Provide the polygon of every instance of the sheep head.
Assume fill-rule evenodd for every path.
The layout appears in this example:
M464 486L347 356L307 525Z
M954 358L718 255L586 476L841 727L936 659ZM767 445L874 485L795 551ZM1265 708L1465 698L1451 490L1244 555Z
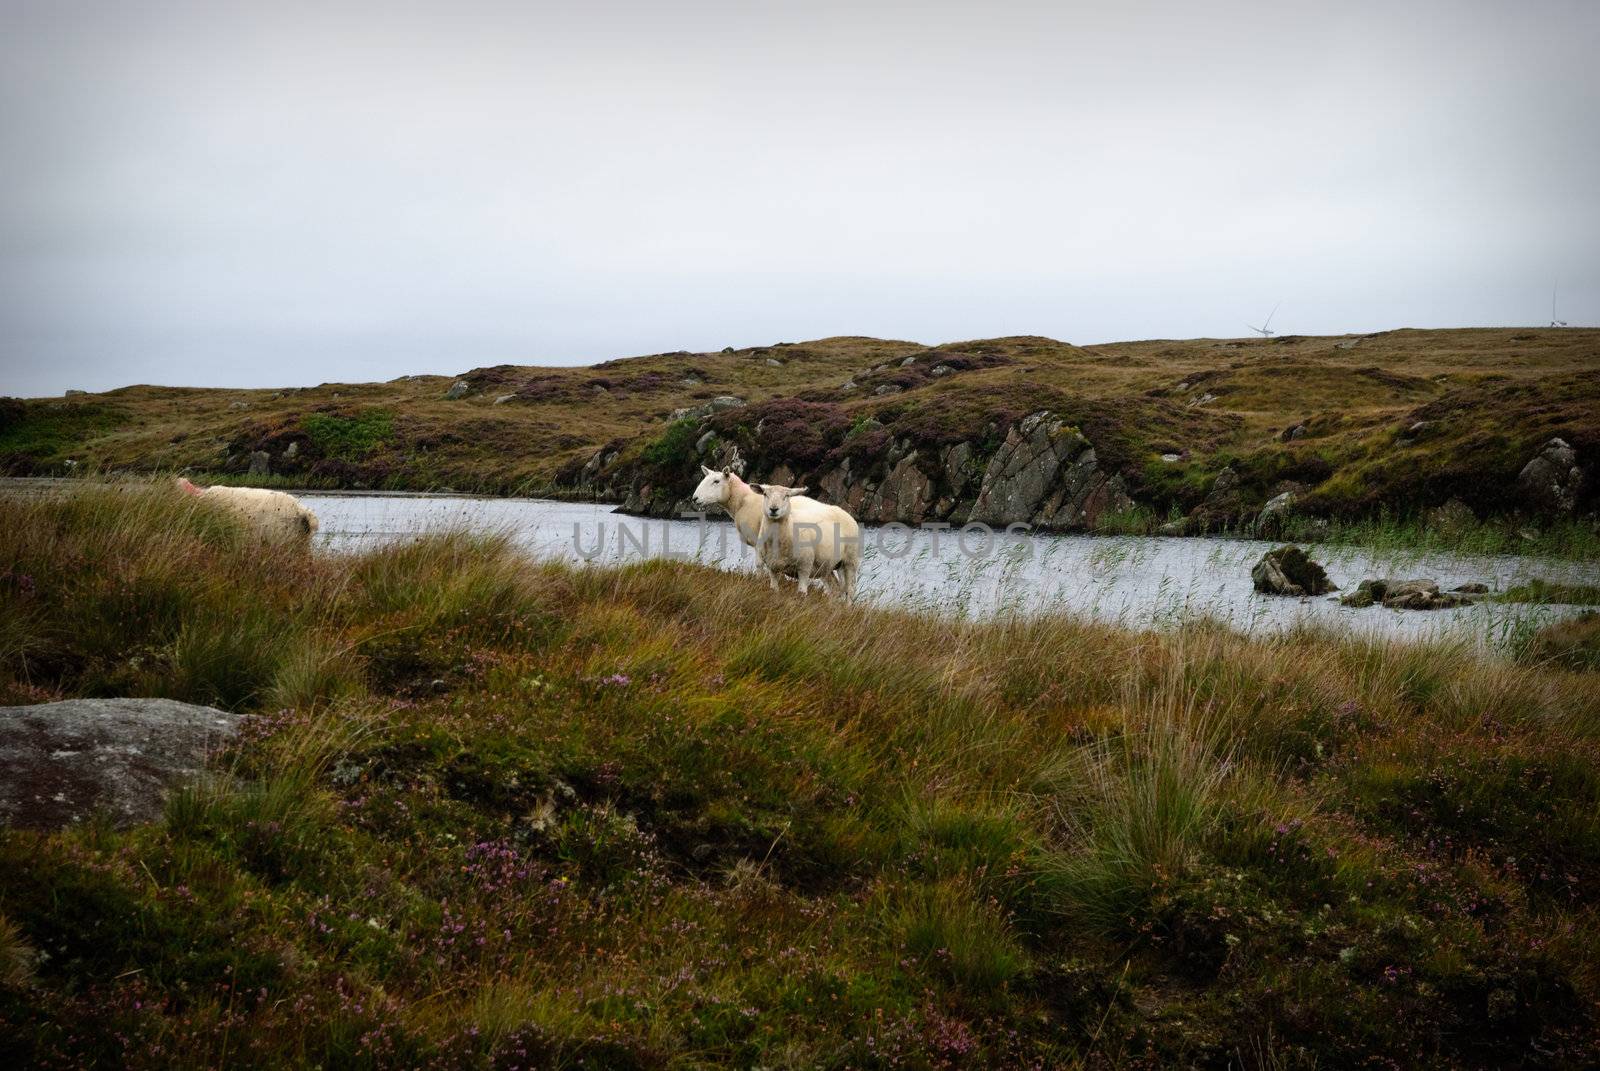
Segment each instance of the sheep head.
M751 484L752 490L763 495L763 512L765 517L771 520L781 520L788 516L790 509L790 500L792 496L803 494L807 491L807 487L789 487L772 484Z

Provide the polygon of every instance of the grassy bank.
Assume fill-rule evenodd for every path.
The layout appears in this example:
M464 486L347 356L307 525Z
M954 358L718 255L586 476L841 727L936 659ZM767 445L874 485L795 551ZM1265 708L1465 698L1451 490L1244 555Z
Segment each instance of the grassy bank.
M693 1067L1583 1066L1600 1059L1594 938L1600 880L1600 676L1542 659L1486 660L1461 649L1353 641L1305 633L1263 643L1200 625L1164 634L1132 633L1062 618L971 623L771 596L755 579L663 562L606 571L526 562L499 541L445 535L354 557L305 557L254 548L194 499L112 490L0 505L0 701L19 703L82 695L158 695L220 704L255 714L210 781L173 798L161 823L121 833L97 823L53 835L0 831L0 1056L11 1066Z

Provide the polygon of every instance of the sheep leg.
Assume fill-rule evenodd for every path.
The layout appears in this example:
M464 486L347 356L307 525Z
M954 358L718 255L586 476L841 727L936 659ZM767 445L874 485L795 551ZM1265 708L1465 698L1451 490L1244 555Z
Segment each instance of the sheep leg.
M812 563L808 560L801 560L797 565L797 576L801 595L808 595Z

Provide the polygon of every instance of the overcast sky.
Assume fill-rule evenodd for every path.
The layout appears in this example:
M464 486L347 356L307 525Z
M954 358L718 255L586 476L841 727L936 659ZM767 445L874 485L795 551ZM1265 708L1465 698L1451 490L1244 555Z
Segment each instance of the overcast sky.
M1416 2L1004 3L527 2L359 3L0 0L0 393L31 395L141 383L268 386L454 372L489 363L581 363L632 354L863 334L936 342L1028 332L1082 343L1150 337L1238 336L1281 301L1274 327L1293 333L1548 322L1556 279L1562 320L1600 323L1600 2Z

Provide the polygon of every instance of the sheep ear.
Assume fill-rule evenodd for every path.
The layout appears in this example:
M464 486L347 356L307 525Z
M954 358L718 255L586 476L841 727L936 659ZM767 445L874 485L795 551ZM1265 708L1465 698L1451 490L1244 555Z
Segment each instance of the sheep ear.
M809 488L805 486L789 488L788 493L791 496L804 494Z
M753 483L749 485L751 489L758 494L765 494L766 492L765 487L761 484Z
M714 474L714 470L707 467L702 464L700 467L702 468L703 475L709 476Z

